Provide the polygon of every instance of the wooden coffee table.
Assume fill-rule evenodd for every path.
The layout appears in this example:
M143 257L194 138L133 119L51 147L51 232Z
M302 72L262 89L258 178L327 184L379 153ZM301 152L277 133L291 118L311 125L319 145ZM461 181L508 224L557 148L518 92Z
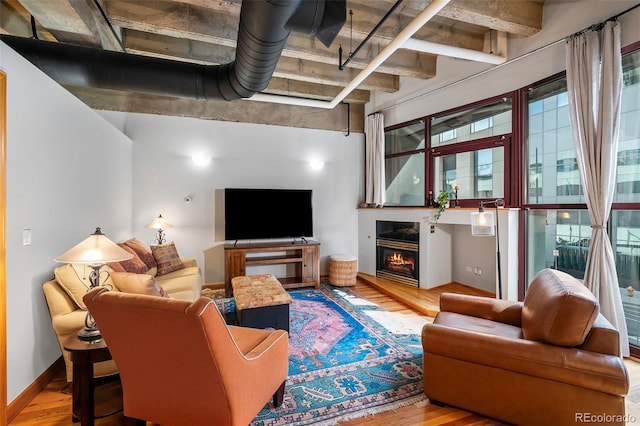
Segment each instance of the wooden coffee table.
M68 351L73 365L72 400L72 417L74 421L80 420L82 426L92 426L95 419L114 414L122 410L122 389L118 374L104 378L94 378L93 369L95 363L113 359L103 339L94 342L80 341L74 333L63 342L63 348Z
M289 306L292 301L291 297L276 278L271 274L233 277L232 281L233 293L235 301L238 324L245 327L282 329L289 332Z

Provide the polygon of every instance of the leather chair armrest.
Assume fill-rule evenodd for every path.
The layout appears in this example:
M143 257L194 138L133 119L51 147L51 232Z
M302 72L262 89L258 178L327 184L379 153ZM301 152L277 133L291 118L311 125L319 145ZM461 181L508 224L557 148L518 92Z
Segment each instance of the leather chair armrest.
M502 336L459 329L427 323L423 328L422 335L423 351L425 355L430 354L446 358L464 361L496 369L514 372L529 376L566 383L619 396L627 395L629 387L629 376L623 361L620 357L600 354L571 347L554 346L540 342L523 339L514 339ZM429 368L438 368L432 364Z
M443 293L440 298L440 310L444 312L452 312L499 322L519 327L521 326L522 303L484 297L458 294L452 293Z
M584 350L610 355L620 356L619 333L613 326L602 314L598 314L594 323L590 331L581 347Z

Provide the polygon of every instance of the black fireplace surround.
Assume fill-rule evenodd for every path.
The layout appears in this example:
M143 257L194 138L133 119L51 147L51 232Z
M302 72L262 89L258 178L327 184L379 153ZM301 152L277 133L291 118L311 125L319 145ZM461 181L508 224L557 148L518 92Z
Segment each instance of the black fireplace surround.
M419 222L376 221L376 244L377 248L376 263L376 276L398 282L415 286L419 286Z

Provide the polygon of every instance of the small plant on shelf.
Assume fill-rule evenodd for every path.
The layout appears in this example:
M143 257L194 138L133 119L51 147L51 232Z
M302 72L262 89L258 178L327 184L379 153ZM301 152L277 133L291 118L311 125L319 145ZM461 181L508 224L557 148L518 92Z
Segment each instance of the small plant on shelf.
M449 204L450 196L449 192L444 190L441 190L437 197L435 199L435 203L438 208L438 210L434 216L435 221L437 222L445 209L448 205Z

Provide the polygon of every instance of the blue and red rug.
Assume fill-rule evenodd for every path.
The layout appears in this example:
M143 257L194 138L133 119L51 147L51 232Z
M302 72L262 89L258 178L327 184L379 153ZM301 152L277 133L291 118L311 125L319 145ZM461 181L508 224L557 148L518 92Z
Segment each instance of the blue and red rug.
M388 312L381 307L356 296L347 290L323 285L321 290L295 290L290 292L293 302L290 308L289 373L286 384L284 403L279 409L268 404L253 421L253 426L283 425L331 424L408 405L425 399L422 384L422 350L419 331L427 319ZM233 300L218 301L222 311L233 315Z

